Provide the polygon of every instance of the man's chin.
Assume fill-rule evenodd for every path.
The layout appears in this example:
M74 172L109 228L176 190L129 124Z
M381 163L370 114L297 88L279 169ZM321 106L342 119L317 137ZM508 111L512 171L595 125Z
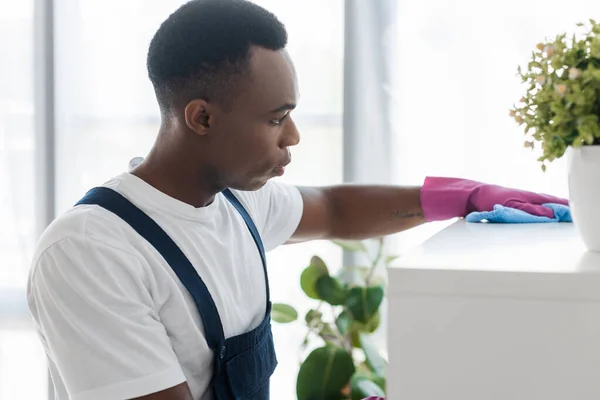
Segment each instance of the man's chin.
M271 178L266 178L262 178L254 179L254 180L234 185L235 186L230 186L230 188L240 191L255 191L260 189L264 187Z

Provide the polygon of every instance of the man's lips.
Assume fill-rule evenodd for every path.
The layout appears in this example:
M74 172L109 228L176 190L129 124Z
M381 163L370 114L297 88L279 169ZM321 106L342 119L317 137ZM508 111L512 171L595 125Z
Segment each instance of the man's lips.
M273 171L274 171L275 175L280 176L282 176L285 172L285 167L290 164L291 160L292 159L288 157L286 160L279 165L275 167Z
M291 163L291 157L289 158L287 158L284 162L277 166L277 168L281 168L280 167L284 168Z

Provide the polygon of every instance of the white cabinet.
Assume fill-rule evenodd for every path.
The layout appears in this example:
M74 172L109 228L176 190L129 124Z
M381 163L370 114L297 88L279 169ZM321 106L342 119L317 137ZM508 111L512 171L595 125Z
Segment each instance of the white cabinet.
M586 252L574 226L570 224L470 224L460 220L400 259L389 270L388 381L388 400L600 400L600 254Z

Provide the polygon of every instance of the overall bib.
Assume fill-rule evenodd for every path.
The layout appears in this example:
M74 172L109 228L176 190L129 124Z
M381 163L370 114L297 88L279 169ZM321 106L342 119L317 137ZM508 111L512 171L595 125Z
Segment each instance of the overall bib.
M277 363L270 323L271 315L271 305L264 247L258 231L250 216L236 197L227 189L221 192L235 208L243 219L255 242L261 258L265 277L267 304L265 316L259 326L249 332L225 339L221 320L214 302L206 286L191 263L175 243L159 225L147 215L119 193L106 187L97 187L90 190L76 205L83 204L98 205L117 215L150 243L163 257L192 296L201 316L208 344L214 355L214 366L210 389L215 400L268 400L270 378L276 367Z

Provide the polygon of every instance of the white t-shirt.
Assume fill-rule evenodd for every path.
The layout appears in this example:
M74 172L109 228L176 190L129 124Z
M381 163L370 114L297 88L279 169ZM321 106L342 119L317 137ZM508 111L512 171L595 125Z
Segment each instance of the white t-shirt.
M71 209L52 223L40 239L29 278L28 302L39 335L45 348L58 400L124 399L142 396L174 386L187 380L194 399L210 399L209 383L212 375L213 354L205 341L203 325L192 298L169 266L153 247L117 216L99 206L81 205ZM166 231L195 267L211 293L221 318L226 338L246 332L256 327L263 320L266 304L265 280L259 252L242 218L222 194L216 196L214 202L204 208L195 208L168 196L131 174L125 173L104 184L123 195L152 218ZM271 181L261 189L253 192L234 192L253 219L262 237L266 252L289 240L299 223L303 206L299 192L295 187Z

